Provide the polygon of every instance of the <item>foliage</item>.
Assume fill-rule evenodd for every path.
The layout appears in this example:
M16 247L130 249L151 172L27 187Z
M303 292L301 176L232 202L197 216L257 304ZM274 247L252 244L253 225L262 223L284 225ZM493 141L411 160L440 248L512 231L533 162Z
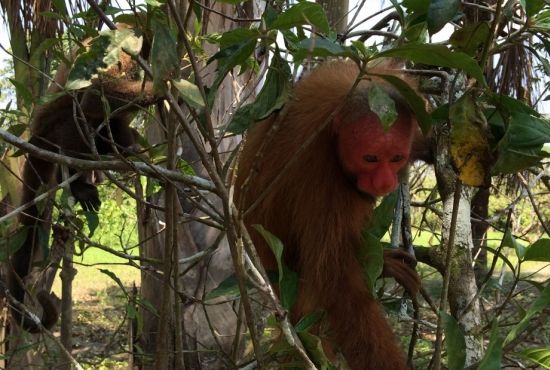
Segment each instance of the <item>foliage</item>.
M210 30L204 5L194 3L186 18L186 28L168 19L163 2L148 1L137 9L142 16L107 7L105 15L134 24L136 28L97 32L93 25L99 17L92 9L74 15L59 2L42 16L65 23L68 39L81 41L84 35L93 36L88 47L79 47L66 89L80 92L98 78L135 78L115 75L122 52L137 58L145 42L151 43L148 69L136 71L140 79L149 73L157 91L170 107L157 119L147 119L140 132L161 127L164 135L158 142L141 140L144 152L128 159L148 166L145 190L132 194L151 213L151 204L171 189L191 204L162 204L163 211L172 206L188 222L202 222L213 229L223 229L232 239L234 265L243 267L210 291L203 285L192 294L180 292L174 280L163 280L164 289L170 290L178 303L208 306L240 299L237 315L247 310L246 305L260 297L263 284L277 281L282 310L291 310L299 290L299 277L284 264L282 242L267 230L257 227L274 253L278 267L278 276L261 276L243 256L240 242L246 245L231 206L231 184L224 184L235 155L222 159L225 150L218 147L225 135L244 134L252 125L283 109L290 96L292 84L303 69L329 58L347 58L358 64L368 79L370 66L387 58L398 58L424 75L442 79L440 91L429 95L430 110L423 95L390 73L380 76L405 97L425 135L449 132L449 148L454 173L465 186L493 188L487 221L491 226L487 246L491 276L480 282L479 295L491 302L492 309L487 311L478 333L467 332L460 318L423 306L418 310L430 321L440 314L446 336L446 365L451 369L463 369L469 356L466 335L489 340L483 357L478 358L480 369L497 369L514 356L548 368L548 343L524 343L533 320L544 319L550 305L550 286L543 273L521 274L525 270L533 270L536 262L550 262L550 241L548 233L550 179L547 174L550 137L550 120L535 109L535 102L544 101L550 73L549 55L550 6L543 0L510 2L502 9L490 10L486 21L468 18L473 9L460 1L405 0L400 3L392 1L396 27L385 27L385 38L371 38L373 29L337 34L331 29L332 21L319 4L303 1L279 8L269 3L257 22L248 22L232 29ZM102 208L99 214L82 211L67 199L57 197L53 221L69 224L77 240L77 263L109 265L92 277L108 279L122 292L124 311L142 330L144 311L164 318L173 308L156 307L141 296L132 298L117 263L150 268L159 276L170 278L172 271L183 276L201 263L201 277L217 250L219 239L206 249L182 256L171 250L164 254L180 259L160 261L138 252L137 222L134 200L111 186L101 188ZM313 312L303 317L292 329L273 303L266 314L249 317L247 339L271 358L301 367L303 359L298 341L320 368L334 368L333 358L327 358L317 331L323 312ZM437 250L441 241L443 212L431 169L412 171L414 243ZM371 224L365 226L361 257L365 259L365 276L373 293L382 269L382 245L396 213L397 193L380 202ZM36 90L14 78L11 83L21 103L2 112L2 130L8 125L10 133L21 137L34 104L46 104L66 92L47 97L36 97ZM525 53L537 75L506 79L510 71L487 56L509 57L508 50ZM389 94L373 87L369 92L369 105L387 128L395 121L397 107ZM241 75L258 82L254 101L245 96L235 96L235 101L223 107L228 80L241 87ZM2 223L0 258L3 262L21 243L24 233ZM185 131L206 171L194 171L174 142ZM422 266L426 283L440 293L439 270ZM440 44L426 42L446 26L461 25ZM50 39L42 42L39 51L63 43ZM109 254L107 260L94 260L96 247ZM165 219L158 222L161 235L173 225ZM188 179L207 181L213 188L202 188ZM505 184L502 175L514 175L518 181ZM163 164L172 171L169 175L153 166ZM129 176L136 176L137 166L128 166ZM259 330L260 346L254 342L254 329ZM187 210L196 206L203 212L198 216ZM392 285L380 289L395 296ZM516 294L519 286L528 299ZM487 73L497 63L502 69ZM511 79L527 86L511 85ZM203 71L210 71L205 84ZM424 356L416 356L420 367ZM232 347L239 348L239 337ZM65 61L58 55L57 65ZM223 1L236 6L240 2ZM124 180L117 185L129 186ZM216 116L218 110L228 113Z

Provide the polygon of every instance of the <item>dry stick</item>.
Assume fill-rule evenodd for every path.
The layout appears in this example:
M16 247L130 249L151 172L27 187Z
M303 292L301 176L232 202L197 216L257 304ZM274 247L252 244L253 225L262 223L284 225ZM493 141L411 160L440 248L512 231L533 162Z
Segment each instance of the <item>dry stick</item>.
M437 322L436 339L434 347L434 356L432 359L432 363L431 370L439 370L441 366L442 336L443 338L442 317L441 313L445 312L448 294L451 272L452 268L450 267L454 249L454 242L456 230L457 219L462 187L461 181L457 178L455 183L455 187L451 220L448 243L447 244L447 251L445 262L445 270L443 286L440 302L440 305Z
M183 183L189 186L194 186L204 190L216 192L216 188L212 182L197 176L192 176L183 174L179 171L170 171L163 167L146 163L133 161L111 160L86 160L63 155L47 150L42 149L12 134L5 130L0 129L0 138L32 155L53 163L66 165L71 168L79 170L111 170L124 171L130 169L128 162L140 174L159 178L159 177Z

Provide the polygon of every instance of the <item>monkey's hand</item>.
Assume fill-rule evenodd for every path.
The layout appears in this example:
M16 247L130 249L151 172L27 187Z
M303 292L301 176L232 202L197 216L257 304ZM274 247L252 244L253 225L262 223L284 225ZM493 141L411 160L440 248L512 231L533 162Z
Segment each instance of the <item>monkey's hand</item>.
M421 288L421 280L415 269L416 259L404 250L400 249L392 249L390 250L384 250L384 262L382 274L382 277L393 277L411 296L415 296Z
M101 205L98 191L96 186L82 181L77 180L70 184L70 188L72 194L75 198L81 205L84 211L98 211Z

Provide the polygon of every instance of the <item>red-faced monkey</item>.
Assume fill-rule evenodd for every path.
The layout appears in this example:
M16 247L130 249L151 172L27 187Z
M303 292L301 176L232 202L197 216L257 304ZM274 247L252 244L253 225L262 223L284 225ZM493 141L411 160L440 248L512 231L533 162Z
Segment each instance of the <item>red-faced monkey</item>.
M362 265L357 253L363 242L361 232L371 217L376 198L395 190L398 184L398 174L408 163L414 138L418 130L416 120L403 97L388 84L374 77L365 76L353 87L361 72L355 63L341 61L323 64L296 84L284 117L273 117L254 126L248 133L239 163L236 186L236 203L244 215L247 225L259 224L281 239L284 245L284 261L300 276L298 300L291 313L294 323L308 313L318 310L325 311L322 327L329 327L322 336L327 353L341 352L352 369L406 369L405 359L384 316L383 310L365 283ZM404 251L385 252L383 274L392 276L414 294L420 288L420 280L414 269L404 262L412 260ZM383 128L377 115L369 109L368 89L374 85L382 87L395 101L398 117L389 130ZM263 238L251 228L250 233L266 270L277 270L276 260ZM383 70L368 70L374 73L391 73Z
M127 155L136 139L136 133L129 125L136 113L141 109L155 103L159 100L153 93L152 82L143 82L137 76L139 68L136 61L128 54L121 52L118 65L113 66L92 80L91 86L81 89L75 94L65 94L37 108L31 123L32 136L29 142L41 148L71 156L88 158L95 148L98 154L122 153ZM39 229L44 226L44 220L36 205L28 207L21 215L18 221L28 230L24 245L11 256L12 270L9 277L8 286L13 297L23 303L25 295L24 278L28 275L33 254L37 250ZM23 170L23 185L22 204L33 201L42 185L56 181L57 165L29 154ZM37 294L37 298L43 309L41 326L16 309L11 310L14 321L20 324L23 329L34 333L40 331L42 326L49 329L57 320L58 312L48 293L42 291ZM101 204L96 186L89 184L82 177L69 184L72 194L85 210L97 210ZM67 82L70 69L67 65L61 65L47 93L60 93ZM149 51L143 47L142 55ZM106 110L105 99L109 103Z

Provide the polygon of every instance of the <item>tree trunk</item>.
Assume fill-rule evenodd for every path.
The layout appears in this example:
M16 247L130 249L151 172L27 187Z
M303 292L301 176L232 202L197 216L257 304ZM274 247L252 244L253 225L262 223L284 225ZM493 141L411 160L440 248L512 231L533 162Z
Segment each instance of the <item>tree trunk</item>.
M170 289L169 307L173 307L177 299L182 308L183 320L177 320L174 314L177 310L170 310L169 324L170 332L164 339L170 355L166 369L182 368L176 364L176 353L183 353L185 369L214 369L231 367L237 356L239 336L237 328L239 309L237 303L204 304L205 294L234 272L227 242L219 230L194 220L179 218L176 229L180 276L178 295ZM141 256L164 260L166 247L162 230L166 220L164 212L138 204L139 238L141 242ZM237 77L229 76L219 88L211 116L217 126L228 123L235 106L235 101L242 101L252 93L254 87L246 85L250 79L248 73ZM142 309L143 327L139 341L141 350L150 355L154 354L158 344L159 318L155 313ZM161 307L162 277L146 268L142 272L141 299L151 303L158 311ZM178 139L180 157L192 166L197 175L207 177L196 152L187 136L181 134ZM194 219L205 215L182 189L178 188L177 215L188 215ZM228 30L235 24L217 14L210 14L207 31ZM166 141L165 133L162 127L151 125L146 135L151 144ZM209 86L215 76L215 67L214 63L202 69L205 86ZM147 197L148 202L165 207L165 191ZM235 147L236 139L223 140L218 150L225 154ZM135 360L141 369L153 369L156 365L149 357ZM215 9L223 14L231 14L233 7L218 3ZM177 348L177 324L182 334L182 348ZM218 198L213 195L208 197L215 207L221 209ZM203 257L187 262L203 253ZM206 50L212 56L215 50ZM202 206L207 206L205 202L201 201ZM144 193L138 189L137 194Z

